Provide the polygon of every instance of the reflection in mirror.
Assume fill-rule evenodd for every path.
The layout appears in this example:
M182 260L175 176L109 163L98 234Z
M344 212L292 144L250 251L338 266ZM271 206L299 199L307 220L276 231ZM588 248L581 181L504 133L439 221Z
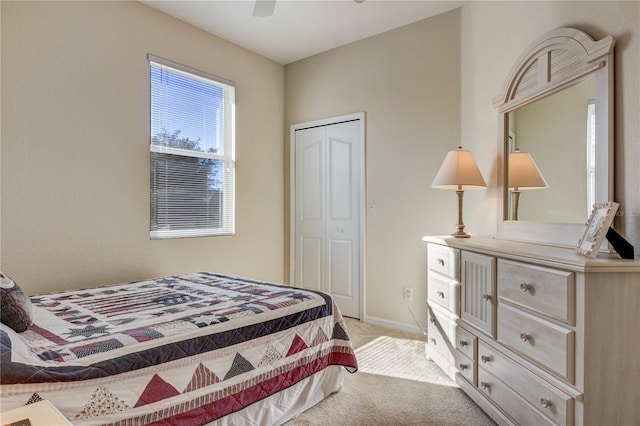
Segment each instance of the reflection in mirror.
M518 212L520 192L523 190L548 189L548 185L545 180L530 154L527 152L521 152L517 147L514 151L509 153L508 160L508 178L507 176L508 187L512 194L510 208L510 220L518 220ZM512 135L510 140L514 140Z
M514 202L518 197L513 195L513 182L509 182L511 194L509 205L509 217L513 220L562 223L584 223L591 211L595 195L595 119L595 85L593 76L570 87L511 111L507 118L509 131L508 152L512 153L517 149L531 155L548 187L542 190L530 190L520 195L518 210ZM531 185L537 189L545 185Z

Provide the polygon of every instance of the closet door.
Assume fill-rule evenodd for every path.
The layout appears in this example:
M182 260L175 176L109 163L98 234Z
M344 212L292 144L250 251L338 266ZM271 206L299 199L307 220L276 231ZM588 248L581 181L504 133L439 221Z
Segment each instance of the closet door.
M326 243L325 239L326 215L326 130L323 126L296 131L296 164L295 171L296 175L295 202L296 219L295 236L296 243L295 258L295 272L294 285L308 289L325 290L325 259Z
M360 270L361 250L360 240L361 224L360 190L361 186L361 120L355 120L346 122L297 130L295 134L295 249L294 284L304 288L320 290L331 293L345 316L360 318L360 308L361 274Z

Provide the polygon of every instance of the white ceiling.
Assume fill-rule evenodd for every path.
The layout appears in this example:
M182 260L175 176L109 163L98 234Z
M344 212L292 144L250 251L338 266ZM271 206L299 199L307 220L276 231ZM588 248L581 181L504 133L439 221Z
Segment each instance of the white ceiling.
M261 18L252 16L254 0L214 0L204 1L182 0L141 0L146 4L213 34L282 64L286 64L365 38L460 7L464 1L394 0L367 0L360 2L349 0L277 0L272 16Z

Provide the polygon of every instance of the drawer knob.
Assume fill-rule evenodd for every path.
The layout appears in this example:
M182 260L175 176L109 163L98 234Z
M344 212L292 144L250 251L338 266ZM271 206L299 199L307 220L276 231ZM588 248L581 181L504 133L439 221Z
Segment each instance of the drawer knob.
M436 340L433 338L431 338L430 341L432 345L436 345Z
M467 346L468 342L467 344L467 341L463 340L459 340L461 341L459 342L461 347L463 347Z
M483 296L482 296L485 301L490 301L492 298L492 296L488 294L483 294Z
M460 370L464 370L468 369L468 365L466 364L460 364L460 366L459 364Z
M525 333L521 333L520 335L520 339L524 342L529 342L531 340L531 336Z
M440 291L438 291L436 292L437 296L438 296L443 299L445 298L445 296L444 292Z
M434 317L430 317L429 320L431 324L436 324L436 319Z
M552 405L551 401L545 398L541 398L540 401L540 403L543 408L547 408L551 406Z
M481 361L484 363L490 362L493 359L489 356L482 355L481 357Z
M442 266L446 265L445 264L445 263L444 259L440 258L437 258L437 263Z
M529 292L531 289L531 285L526 283L521 283L520 285L520 289L524 292Z
M491 387L489 383L482 381L481 383L481 387L484 389L489 390L490 388Z

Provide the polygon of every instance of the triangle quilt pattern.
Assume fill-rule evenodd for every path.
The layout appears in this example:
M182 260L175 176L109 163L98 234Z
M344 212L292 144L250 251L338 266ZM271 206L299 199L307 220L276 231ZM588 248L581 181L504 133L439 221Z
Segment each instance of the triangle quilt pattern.
M29 405L40 401L44 400L38 393L34 393L25 404L25 405Z
M288 357L295 354L308 348L307 344L304 341L298 334L296 334L286 355Z
M124 411L131 408L127 404L105 388L104 386L99 386L92 394L82 410L75 416L75 419L87 419L93 417Z
M145 388L139 399L134 406L134 408L152 403L181 394L179 391L156 374L152 378Z
M236 353L230 369L225 376L224 380L228 379L255 369L256 368L239 353Z
M312 347L317 346L323 343L328 341L328 339L326 335L321 328L318 327L318 331L315 338L313 340L311 344Z
M184 393L189 392L206 387L212 385L221 381L217 375L215 374L201 363L200 363L196 369L192 377L190 382L183 392Z
M265 351L262 357L257 366L258 367L269 364L273 364L278 360L283 358L283 356L274 346L270 345Z
M331 339L350 340L347 333L346 332L342 326L339 322L335 324L332 335Z

